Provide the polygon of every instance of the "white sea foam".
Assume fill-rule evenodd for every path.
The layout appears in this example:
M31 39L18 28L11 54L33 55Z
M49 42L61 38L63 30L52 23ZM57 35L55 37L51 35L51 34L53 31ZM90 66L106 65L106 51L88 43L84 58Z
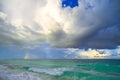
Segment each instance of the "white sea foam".
M43 73L51 75L59 75L63 74L64 71L68 71L72 69L66 68L29 68L29 70L35 72L39 73Z
M34 75L36 74L33 74L29 72L22 72L14 71L9 69L5 66L0 65L0 80L43 80L38 77Z

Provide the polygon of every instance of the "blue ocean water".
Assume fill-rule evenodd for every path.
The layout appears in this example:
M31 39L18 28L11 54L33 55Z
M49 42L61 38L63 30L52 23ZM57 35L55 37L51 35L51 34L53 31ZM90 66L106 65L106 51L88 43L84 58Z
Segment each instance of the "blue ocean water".
M120 80L120 60L111 60L105 59L107 60L99 59L82 59L78 60L0 60L0 65L6 65L11 69L21 71L25 72L23 71L25 71L38 74L38 76L44 80Z

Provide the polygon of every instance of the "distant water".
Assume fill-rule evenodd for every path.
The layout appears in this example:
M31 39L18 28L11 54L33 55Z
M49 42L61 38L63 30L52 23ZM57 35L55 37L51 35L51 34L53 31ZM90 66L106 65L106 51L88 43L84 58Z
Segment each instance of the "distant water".
M38 74L39 77L44 80L120 80L120 60L106 60L94 59L96 60L92 59L90 60L88 59L83 59L79 60L0 60L0 65L6 65L11 69L18 70L16 71L21 71L25 72L25 71L34 73Z

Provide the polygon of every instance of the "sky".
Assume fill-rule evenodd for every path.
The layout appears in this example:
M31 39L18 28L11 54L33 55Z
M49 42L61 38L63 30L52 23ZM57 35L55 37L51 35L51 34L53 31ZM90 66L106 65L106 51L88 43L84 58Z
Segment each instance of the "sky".
M120 59L120 4L120 0L23 0L0 0L0 59Z

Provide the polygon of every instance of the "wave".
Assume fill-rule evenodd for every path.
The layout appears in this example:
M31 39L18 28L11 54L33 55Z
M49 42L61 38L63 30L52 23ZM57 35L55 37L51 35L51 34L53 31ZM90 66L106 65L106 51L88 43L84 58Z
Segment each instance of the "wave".
M15 70L11 70L6 67L7 66L1 66L0 64L0 80L43 80L34 74L29 72L20 72Z
M43 73L51 75L61 75L65 72L63 71L70 71L72 69L68 68L51 68L53 69L49 68L45 69L41 68L29 68L29 71L31 71L39 73Z

